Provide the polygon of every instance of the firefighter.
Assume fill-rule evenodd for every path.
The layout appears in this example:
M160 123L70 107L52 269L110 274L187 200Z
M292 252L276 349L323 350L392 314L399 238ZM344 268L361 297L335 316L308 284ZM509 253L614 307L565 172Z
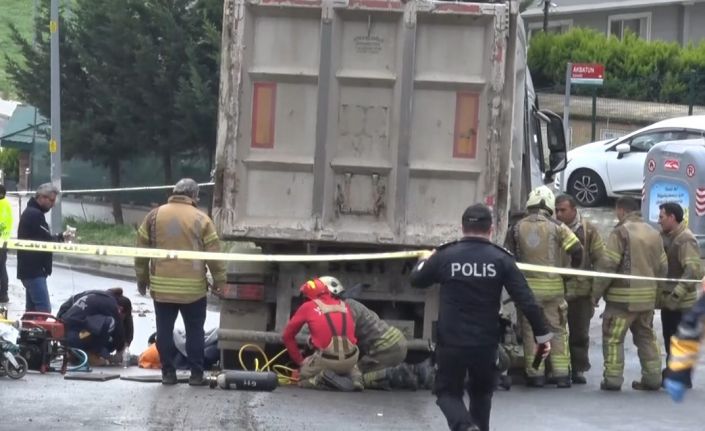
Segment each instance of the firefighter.
M345 298L344 300L351 312L355 326L355 334L360 352L358 367L363 376L364 388L377 389L390 389L392 382L416 380L410 368L404 366L403 362L407 354L407 340L399 329L390 325L383 320L374 312L361 303L351 298ZM330 276L319 277L334 297L341 299L345 289L338 279Z
M590 321L594 314L594 309L591 295L592 279L588 277L574 276L564 277L566 288L566 298L568 306L568 325L572 383L579 384L586 384L584 373L590 369L589 354L589 339ZM578 237L583 247L582 263L580 269L593 270L595 262L603 257L605 245L595 225L583 218L578 211L575 199L568 195L562 195L556 198L555 214L557 219L567 225Z
M582 259L583 249L577 236L566 225L552 218L553 210L555 206L555 196L545 185L530 192L527 202L528 215L514 225L513 229L507 234L506 243L508 250L514 253L519 262L554 267L563 265L566 254L570 256L572 267L580 266ZM554 335L551 342L552 352L549 359L555 383L560 388L567 388L571 387L570 366L570 355L568 345L568 335L566 326L568 305L565 300L565 289L562 277L558 274L527 272L527 281L542 309L544 317ZM535 349L534 336L526 318L523 314L520 318L524 350L525 368L528 386L541 387L546 384L545 369L542 363L538 369L532 368L532 353Z
M696 239L683 221L684 217L684 210L678 203L670 202L659 205L659 222L662 231L661 235L664 245L668 262L668 278L677 279L701 279L705 274L701 265L699 247ZM657 297L657 307L661 309L662 330L667 359L670 354L670 338L675 334L682 317L682 312L692 307L696 300L696 286L691 283L661 283L659 287L659 293Z
M350 309L344 302L333 297L320 279L315 278L303 284L300 288L301 294L308 300L302 304L284 328L282 338L290 357L299 367L300 387L321 388L331 385L343 389L346 385L345 376L350 378L354 390L362 390L364 387L361 374L357 366L359 351L355 334L355 326ZM310 331L309 343L314 350L313 354L304 359L295 338L305 323Z
M642 369L642 380L632 382L632 388L636 390L658 390L661 386L661 361L659 348L653 328L653 317L657 294L657 285L655 281L601 278L595 278L593 282L593 299L595 306L603 295L606 302L602 323L604 368L603 380L600 386L602 390L616 391L620 390L623 382L624 358L624 340L628 329L632 332ZM605 258L599 262L596 269L602 272L651 277L665 277L667 270L667 260L660 234L642 219L639 210L639 202L632 198L624 197L616 201L616 214L619 222L609 235L605 250Z
M549 353L551 335L543 320L540 308L510 253L489 241L492 230L492 214L487 206L478 203L467 208L462 216L463 238L443 245L433 252L421 257L410 276L412 286L424 288L436 283L440 284L439 309L436 336L438 345L436 350L437 372L434 389L438 405L445 416L450 430L470 430L489 431L491 403L497 377L497 358L500 329L499 312L503 286L530 323L544 354ZM470 399L470 410L463 403L463 388L466 388ZM468 384L464 383L467 376Z

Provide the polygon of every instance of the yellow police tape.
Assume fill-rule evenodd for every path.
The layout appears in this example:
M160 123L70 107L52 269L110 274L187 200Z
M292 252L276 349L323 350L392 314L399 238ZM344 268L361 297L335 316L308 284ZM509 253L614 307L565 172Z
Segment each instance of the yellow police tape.
M108 256L159 259L208 260L239 262L320 262L403 259L417 258L428 252L423 250L371 253L333 254L305 255L270 255L239 253L221 253L198 251L112 246L72 243L47 242L27 240L11 239L3 242L1 247L6 249L32 251L43 251L63 254ZM522 263L517 263L520 270L565 275L637 280L678 282L687 283L700 283L702 280L662 278L608 273L566 268L562 268Z

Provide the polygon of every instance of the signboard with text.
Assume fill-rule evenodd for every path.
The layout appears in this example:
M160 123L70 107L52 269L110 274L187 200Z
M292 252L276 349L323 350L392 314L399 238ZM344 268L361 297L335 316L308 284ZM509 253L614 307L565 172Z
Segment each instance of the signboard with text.
M604 65L595 63L573 63L571 69L570 82L571 84L594 85L602 85L604 78Z

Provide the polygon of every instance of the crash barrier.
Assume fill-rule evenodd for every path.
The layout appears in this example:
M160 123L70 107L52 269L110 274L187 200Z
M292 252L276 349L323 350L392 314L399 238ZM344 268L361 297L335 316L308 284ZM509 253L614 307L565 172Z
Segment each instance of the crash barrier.
M392 252L302 255L290 254L276 255L214 252L114 246L72 243L48 242L14 239L0 242L0 248L12 250L39 251L73 255L86 255L177 260L211 260L235 262L329 262L375 260L412 259L428 254L427 250L400 251ZM620 279L672 282L691 283L699 283L703 280L665 278L620 274L521 263L517 263L520 270L525 271L565 275ZM468 272L473 270L471 263L466 263ZM461 264L460 271L465 271Z

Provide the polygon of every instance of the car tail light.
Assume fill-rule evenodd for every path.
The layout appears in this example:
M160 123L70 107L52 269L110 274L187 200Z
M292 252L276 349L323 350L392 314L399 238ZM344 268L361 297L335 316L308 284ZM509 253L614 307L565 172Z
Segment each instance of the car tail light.
M221 293L221 297L225 299L260 301L264 300L265 294L265 288L263 284L226 284Z

